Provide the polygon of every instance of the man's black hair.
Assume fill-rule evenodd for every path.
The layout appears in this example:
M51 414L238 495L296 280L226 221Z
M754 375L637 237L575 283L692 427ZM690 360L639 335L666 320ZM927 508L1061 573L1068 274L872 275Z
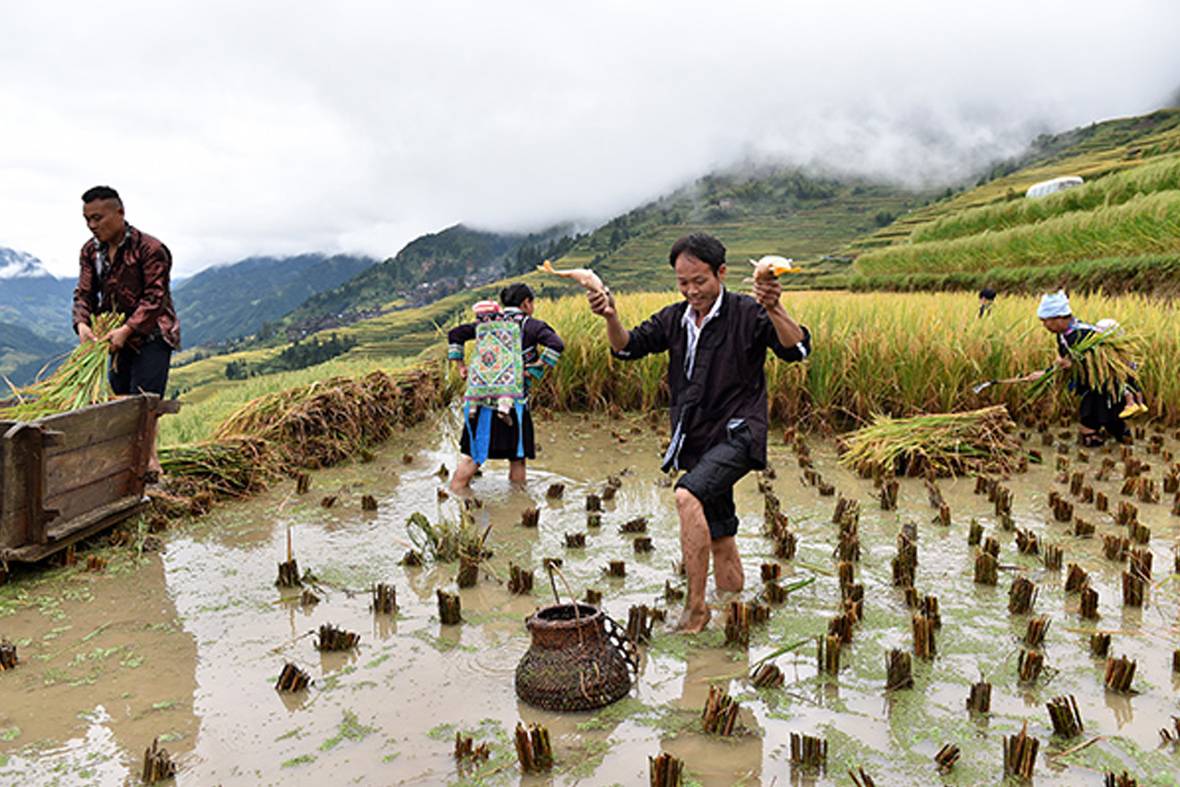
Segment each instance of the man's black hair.
M989 287L985 287L980 291L979 296L982 299L992 301L990 300L995 300L997 294L995 289Z
M714 236L704 233L695 233L681 237L673 245L669 254L669 263L674 268L677 260L684 252L707 264L716 276L720 267L726 264L726 250L723 244Z
M91 188L85 191L82 196L82 200L84 204L100 200L113 199L121 203L121 199L118 193L114 188L104 185L99 185Z
M500 299L501 305L507 308L519 307L527 300L534 299L534 294L530 287L524 283L516 283L503 288L500 293Z

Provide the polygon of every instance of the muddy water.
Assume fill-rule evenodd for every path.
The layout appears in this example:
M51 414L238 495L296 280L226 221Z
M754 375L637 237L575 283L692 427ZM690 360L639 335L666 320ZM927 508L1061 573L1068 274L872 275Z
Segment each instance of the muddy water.
M880 512L871 484L836 468L831 446L814 440L817 468L846 495L860 498L862 554L856 577L866 588L865 615L836 679L816 675L814 645L776 659L787 678L782 690L754 691L741 676L777 646L823 633L840 600L833 560L833 500L802 484L787 448L772 447L773 486L801 539L797 559L783 564L787 579L817 576L754 633L749 651L723 647L719 609L707 633L692 639L660 632L644 653L640 679L631 697L597 713L552 714L520 704L513 692L513 669L529 644L522 618L553 595L539 569L533 597L514 597L490 575L461 593L465 622L457 628L439 625L434 591L453 587L455 565L407 569L397 562L410 544L404 522L411 512L455 519L457 503L436 498L438 465L454 466L452 425L445 419L392 441L374 462L314 474L311 493L296 498L289 483L167 534L163 553L108 552L113 564L101 575L74 568L23 574L0 592L0 634L18 643L23 664L0 677L0 783L116 783L132 778L153 736L178 757L180 784L647 783L647 757L664 750L684 759L690 778L702 784L847 783L846 770L861 766L880 783L980 784L1001 781L1001 739L1025 722L1041 742L1037 784L1101 784L1103 770L1127 770L1143 783L1177 783L1180 755L1159 747L1158 731L1180 710L1170 654L1180 643L1171 549L1180 520L1163 504L1140 504L1140 520L1152 530L1156 585L1142 611L1121 607L1120 565L1101 557L1101 534L1117 532L1109 517L1080 504L1076 512L1098 524L1098 539L1075 539L1048 512L1048 490L1068 491L1045 466L1012 480L1015 518L1089 571L1100 596L1100 629L1113 632L1111 652L1138 660L1133 696L1112 695L1102 687L1102 664L1088 656L1088 632L1097 627L1077 616L1077 596L1064 596L1062 572L1047 572L1035 558L1020 555L969 478L940 484L955 516L950 529L937 526L921 483L903 482L898 512ZM545 556L560 557L574 590L601 589L608 613L624 621L630 604L659 602L679 547L670 490L658 484L658 438L634 421L594 422L567 416L539 424L541 452L524 493L511 490L495 461L475 484L481 524L493 526L491 572L505 579L509 560L537 567ZM938 595L943 621L934 662L914 661L915 689L884 695L884 652L895 646L910 651L909 613L890 579L896 533L903 521L919 522L918 591ZM1044 646L1046 669L1037 686L1020 686L1015 666L1027 618L1007 612L1007 587L1019 571L1039 584L1036 611L1053 619ZM752 477L737 488L748 598L757 592L760 563L773 560L771 545L759 535L763 503ZM551 779L519 776L509 735L519 719L549 727L558 763ZM742 734L723 740L699 734L699 713L711 683L724 684L741 703ZM290 527L300 567L315 573L323 602L308 608L272 585ZM1000 584L994 588L974 586L966 530L973 516L1002 544ZM584 496L599 489L607 473L623 473L624 485L582 551L564 548L564 533L585 531ZM830 746L827 776L791 774L789 733L824 735ZM1075 695L1085 724L1084 738L1053 740L1044 702L1063 693ZM351 655L319 655L308 633L327 621L361 634L361 646ZM450 755L456 729L493 744L490 762L461 772ZM393 618L373 617L365 589L379 580L395 584L401 611ZM293 699L272 686L285 660L306 668L316 685ZM994 684L991 715L972 721L963 709L969 686L983 675ZM638 515L648 516L655 552L638 557L618 525ZM954 771L939 777L930 758L948 741L964 752ZM520 512L535 501L543 509L538 531L519 527ZM607 579L601 570L611 558L627 561L626 579ZM554 481L567 484L563 502L547 502L544 491ZM1100 741L1065 758L1048 756L1095 736ZM1095 484L1118 506L1121 480ZM377 496L379 511L361 512L361 494ZM329 494L339 499L329 510L319 504ZM1160 477L1160 457L1146 457ZM1092 475L1102 454L1083 467Z

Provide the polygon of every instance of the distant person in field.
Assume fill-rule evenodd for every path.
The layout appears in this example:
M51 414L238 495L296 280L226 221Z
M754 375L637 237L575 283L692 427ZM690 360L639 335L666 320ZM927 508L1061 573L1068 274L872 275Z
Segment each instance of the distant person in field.
M564 349L564 342L547 323L534 317L535 296L527 284L517 283L504 288L500 294L500 303L484 301L474 305L476 320L452 328L448 334L448 359L457 365L467 384L464 407L464 427L460 445L461 458L451 480L452 491L465 493L477 469L489 459L509 460L509 481L516 486L523 486L526 479L526 461L535 458L534 428L528 398L532 385L557 363ZM471 364L465 364L465 343L475 340Z
M126 318L124 324L109 334L112 357L108 378L114 393L120 395L151 393L164 397L172 352L180 348L180 329L170 292L171 253L162 242L132 226L125 219L124 206L116 190L107 186L95 186L82 195L84 220L93 237L83 245L80 255L80 270L73 301L72 323L81 343L96 340L90 325L90 315L105 312L117 312ZM153 433L148 468L149 482L159 477L160 468Z
M985 287L979 292L979 306L978 317L983 318L989 314L994 304L997 294L993 288Z
M608 340L615 358L634 361L650 354L668 352L672 438L663 460L663 470L687 470L675 485L683 561L688 581L687 601L677 628L686 632L700 632L711 618L705 595L711 554L718 592L740 592L744 585L744 574L735 538L738 527L733 491L734 484L750 471L766 467L768 403L764 366L767 349L784 361L802 361L812 348L809 331L794 321L780 303L781 287L776 278L754 281L753 298L726 290L726 249L718 239L706 234L691 234L674 242L669 257L683 301L666 307L629 331L620 323L610 292L589 293L591 311L605 319Z
M1128 432L1125 421L1148 411L1135 380L1127 381L1124 390L1116 391L1092 388L1087 381L1072 378L1068 387L1081 397L1079 408L1080 434L1083 445L1096 448L1104 443L1103 430L1116 440L1122 441ZM1068 296L1062 291L1043 295L1036 313L1046 330L1055 335L1058 354L1054 364L1064 372L1072 368L1070 349L1094 333L1106 330L1118 330L1117 323L1102 326L1085 323L1073 316ZM1032 381L1043 376L1049 370L1040 370L1026 376L1025 380Z

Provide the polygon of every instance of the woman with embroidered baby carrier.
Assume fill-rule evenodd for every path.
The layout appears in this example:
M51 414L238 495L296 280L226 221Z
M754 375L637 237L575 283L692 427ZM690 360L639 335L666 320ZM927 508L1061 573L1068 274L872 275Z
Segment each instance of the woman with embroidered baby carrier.
M565 345L550 325L533 316L535 301L533 292L526 284L518 283L504 288L500 294L500 304L484 300L475 305L475 321L456 326L448 334L448 359L457 364L467 383L464 405L464 428L460 443L461 457L450 484L453 491L464 493L479 466L489 459L509 459L509 481L515 485L523 485L526 477L526 460L535 458L534 430L528 404L528 394L531 386L556 364ZM473 339L476 343L470 364L464 366L464 345Z

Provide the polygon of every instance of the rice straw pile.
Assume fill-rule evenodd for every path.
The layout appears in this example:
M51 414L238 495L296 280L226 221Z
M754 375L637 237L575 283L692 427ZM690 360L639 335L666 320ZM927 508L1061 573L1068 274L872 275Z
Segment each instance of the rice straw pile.
M360 378L338 377L259 397L240 408L218 427L214 435L219 440L235 437L257 437L281 447L288 466L316 469L337 464L388 438L395 427L412 425L441 403L446 388L438 363L426 363L412 369L391 373L376 370Z
M858 430L845 438L845 450L840 459L840 463L867 475L877 469L902 475L918 476L931 472L939 477L969 473L990 472L1008 473L1019 470L1028 456L1014 437L1015 426L1003 404L968 412L924 415L907 418L875 417L870 425Z
M277 462L268 444L259 438L236 437L223 440L195 443L160 449L159 458L163 471L170 479L169 488L172 493L189 496L208 491L219 497L240 498L261 490L277 473Z
M29 421L77 409L115 398L107 379L107 362L110 352L109 333L123 324L125 318L118 313L106 312L91 317L91 328L97 340L79 344L52 375L23 388L12 388L16 404L0 410L0 419Z

